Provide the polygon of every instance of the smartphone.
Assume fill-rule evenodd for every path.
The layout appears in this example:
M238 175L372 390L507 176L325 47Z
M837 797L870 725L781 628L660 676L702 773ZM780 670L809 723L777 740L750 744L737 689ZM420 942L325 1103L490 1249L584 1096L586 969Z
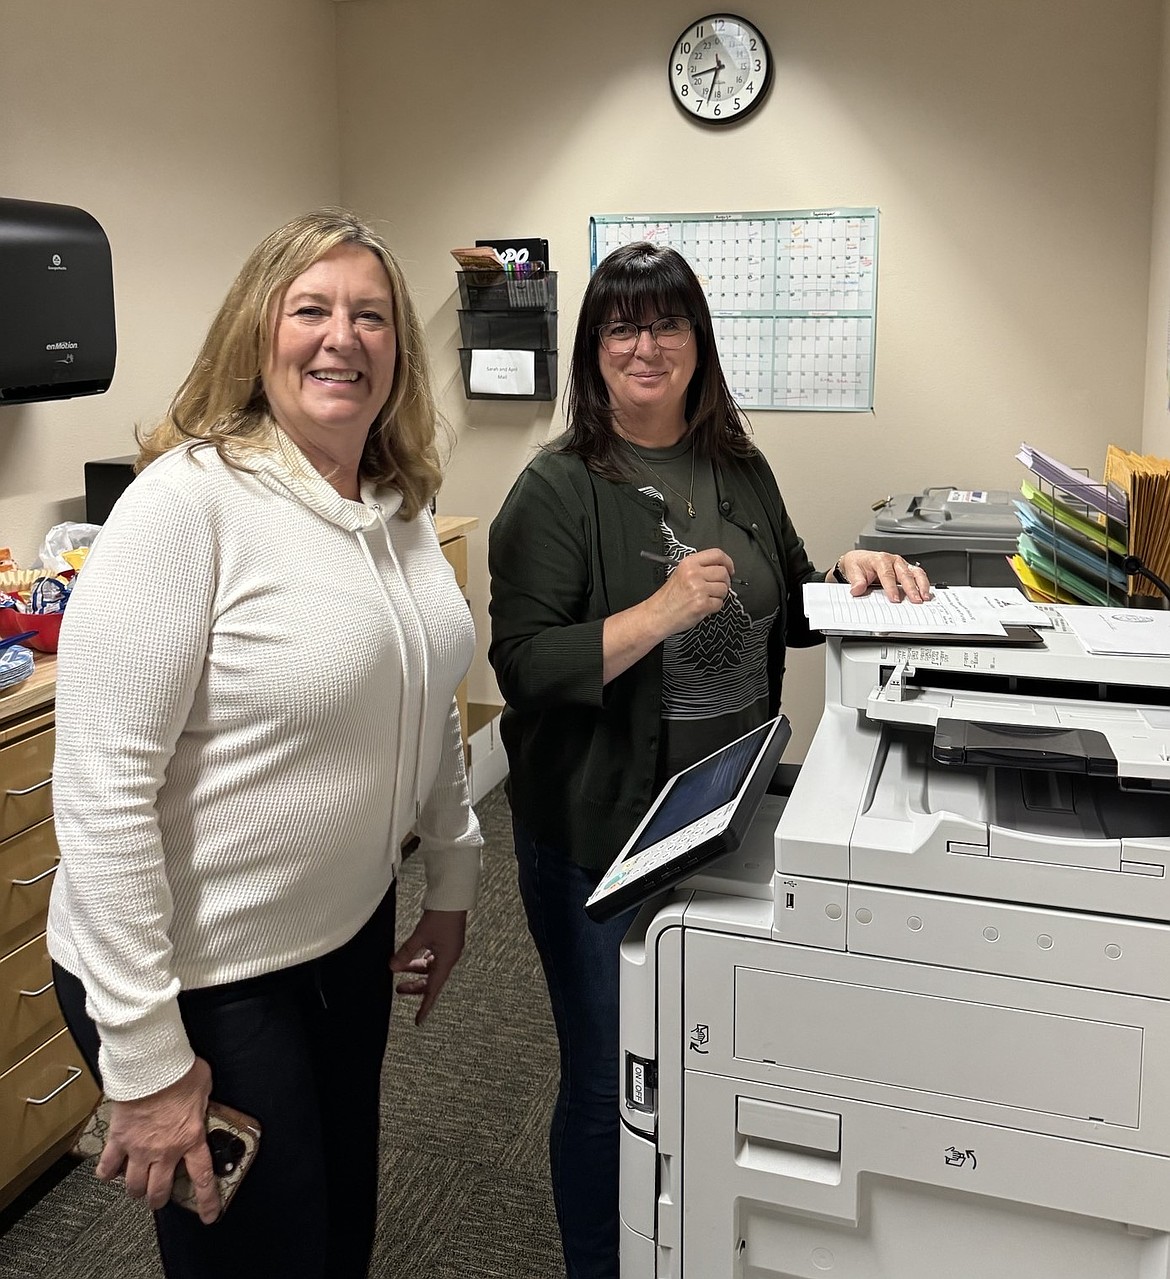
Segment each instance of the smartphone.
M254 1118L212 1099L209 1104L206 1118L207 1138L223 1211L228 1207L258 1151L261 1133L260 1125ZM74 1144L73 1153L84 1158L99 1156L108 1136L111 1102L103 1097L87 1121ZM197 1211L195 1192L184 1166L180 1164L176 1169L171 1196L173 1202L191 1211Z

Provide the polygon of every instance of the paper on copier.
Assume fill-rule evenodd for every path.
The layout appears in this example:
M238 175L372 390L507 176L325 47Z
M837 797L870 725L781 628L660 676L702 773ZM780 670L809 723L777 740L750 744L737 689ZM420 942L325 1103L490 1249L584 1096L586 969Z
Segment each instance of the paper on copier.
M1170 613L1148 610L1113 608L1067 607L1058 610L1088 652L1094 654L1151 657L1170 657Z
M921 604L893 603L877 588L860 597L851 596L850 587L833 583L809 583L803 589L804 610L812 628L829 633L869 635L891 634L978 635L1005 635L1004 624L1051 627L1051 618L1015 588L953 587L936 591L932 599Z

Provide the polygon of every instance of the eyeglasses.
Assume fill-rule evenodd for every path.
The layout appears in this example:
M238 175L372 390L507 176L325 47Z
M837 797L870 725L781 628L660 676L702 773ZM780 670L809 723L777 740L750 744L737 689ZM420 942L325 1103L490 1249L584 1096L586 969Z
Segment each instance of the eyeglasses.
M693 328L691 319L684 316L666 316L645 325L639 325L629 321L619 320L597 326L596 331L605 350L612 355L624 355L632 353L635 349L642 331L648 331L657 345L664 349L681 349L689 342Z

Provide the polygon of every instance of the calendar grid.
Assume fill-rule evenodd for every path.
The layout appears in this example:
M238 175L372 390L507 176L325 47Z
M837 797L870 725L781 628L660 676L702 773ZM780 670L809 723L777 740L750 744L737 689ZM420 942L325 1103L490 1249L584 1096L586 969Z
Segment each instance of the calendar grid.
M870 411L873 407L876 306L878 209L874 208L837 208L760 212L653 215L595 215L590 218L590 270L620 245L646 240L676 248L694 268L707 297L725 375L736 400L746 409L817 411Z

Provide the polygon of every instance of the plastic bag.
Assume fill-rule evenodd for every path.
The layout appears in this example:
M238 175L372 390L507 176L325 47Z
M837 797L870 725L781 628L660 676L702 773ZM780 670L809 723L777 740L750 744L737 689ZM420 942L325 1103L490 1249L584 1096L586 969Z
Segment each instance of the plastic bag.
M89 548L100 531L100 526L86 523L62 523L49 530L39 551L39 563L46 573L53 575L70 570L72 566L63 556L65 552L82 548Z

